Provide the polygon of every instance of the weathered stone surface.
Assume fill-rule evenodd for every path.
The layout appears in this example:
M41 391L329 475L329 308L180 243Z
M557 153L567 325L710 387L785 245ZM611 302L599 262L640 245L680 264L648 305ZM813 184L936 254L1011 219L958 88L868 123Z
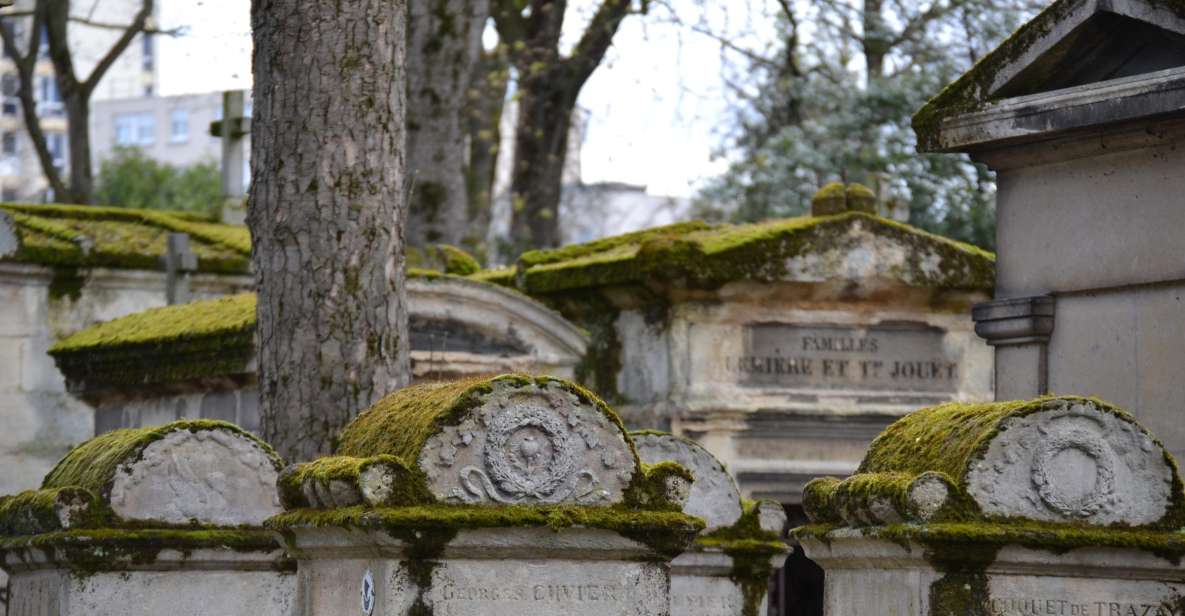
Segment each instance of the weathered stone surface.
M115 476L110 493L110 505L116 514L127 520L146 520L180 524L192 522L231 526L261 524L266 518L281 512L275 483L278 472L271 457L252 441L235 433L213 430L192 431L176 430L146 447L139 458L122 466Z
M195 550L182 557L181 553L165 550L153 565L130 570L78 574L65 569L44 567L15 568L10 583L8 616L158 616L162 614L181 616L248 614L263 616L296 616L300 614L295 592L296 576L292 571L280 572L273 570L276 553L238 554L228 558L225 550ZM185 570L182 560L204 565Z
M664 461L673 461L690 470L694 477L689 497L683 509L684 513L702 518L707 522L706 533L735 524L742 514L739 492L733 479L718 460L696 443L667 434L642 432L633 435L639 457L648 465Z
M20 245L15 228L10 216L6 213L0 211L0 259L9 256L17 251Z
M608 505L619 502L634 473L634 457L620 429L602 411L558 384L522 388L509 381L495 383L491 392L481 396L481 405L470 412L456 425L446 427L426 440L417 459L428 478L429 489L442 501L468 503L533 504L570 503Z
M441 615L546 616L561 614L596 616L666 616L669 612L667 566L641 557L649 551L645 547L610 531L595 529L519 529L506 528L463 531L445 545L435 565L430 565L429 588L419 589L408 567L423 569L426 565L405 560L407 544L381 533L366 534L330 529L301 531L295 539L304 559L300 563L301 588L308 601L310 615L378 614L396 616L418 613L423 606ZM373 584L372 613L360 608L364 585ZM359 558L356 546L362 544L373 546L370 557Z
M1175 474L1163 449L1152 437L1129 419L1102 411L1088 401L1007 420L998 427L999 433L991 442L982 458L967 474L967 490L987 515L1014 516L1045 521L1079 521L1101 525L1120 523L1135 525L1151 524L1163 518L1171 504Z

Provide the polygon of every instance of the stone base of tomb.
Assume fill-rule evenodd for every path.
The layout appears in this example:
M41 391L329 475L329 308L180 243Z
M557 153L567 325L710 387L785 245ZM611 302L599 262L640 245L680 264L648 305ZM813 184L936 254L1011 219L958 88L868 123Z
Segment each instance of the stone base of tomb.
M786 555L785 551L774 555L726 554L724 550L696 545L671 562L671 616L741 616L745 614L765 614L767 610L768 575L751 575L753 569L764 570L757 561L739 563L737 559L768 558L771 572L781 567ZM748 606L747 601L754 603Z
M321 527L290 529L285 536L299 558L299 588L309 616L329 616L361 614L401 615L421 612L425 608L438 615L528 616L564 614L574 616L669 615L669 565L651 547L610 530L587 528L498 528L463 530L434 537L432 531L395 531L400 537L386 531Z
M1058 537L1046 532L986 525L973 531L983 536L1016 534L1016 543L949 541L951 533L969 530L965 525L918 530L916 536L906 538L892 532L877 539L875 532L844 529L820 537L798 536L808 556L826 570L825 615L878 616L885 614L916 616L977 614L1000 616L1185 616L1185 569L1180 559L1185 550L1185 539L1177 533L1097 529L1098 537L1111 544L1076 547L1072 533Z
M9 575L9 616L154 616L165 614L250 614L254 616L297 616L295 563L285 557L269 533L246 531L195 531L190 538L188 531L140 531L96 530L36 536L6 540L0 547L0 562Z

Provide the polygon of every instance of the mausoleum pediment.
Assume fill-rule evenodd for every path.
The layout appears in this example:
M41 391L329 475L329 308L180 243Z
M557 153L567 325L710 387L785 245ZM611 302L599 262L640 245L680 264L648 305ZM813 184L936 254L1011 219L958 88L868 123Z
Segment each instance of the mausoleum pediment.
M1185 103L1185 6L1174 0L1059 0L1021 28L927 104L913 119L922 151L953 151L1005 140L1013 140L1112 122L1120 122L1177 110Z
M910 287L991 290L994 280L994 255L978 248L867 213L849 212L830 216L808 216L743 225L683 223L546 251L532 251L520 256L515 273L504 271L500 280L534 296L551 296L597 288L642 286L654 288L716 289L735 281L811 283L837 281L893 280Z

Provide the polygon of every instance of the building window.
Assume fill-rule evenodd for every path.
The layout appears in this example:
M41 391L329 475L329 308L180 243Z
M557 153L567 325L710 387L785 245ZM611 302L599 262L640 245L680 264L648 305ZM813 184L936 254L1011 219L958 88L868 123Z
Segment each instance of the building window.
M38 115L43 116L59 116L63 114L64 110L61 99L57 81L55 76L43 75L38 77L37 95L38 105Z
M15 116L19 113L18 82L16 75L10 73L0 76L0 104L0 113L9 116Z
M51 132L46 134L46 144L52 158L54 166L60 170L65 167L66 147L65 135L62 133Z
M16 189L8 187L4 187L0 193L0 200L11 203L18 200L18 193Z
M189 136L189 120L188 111L184 110L175 110L171 112L170 121L170 143L184 143L188 142Z
M4 131L0 137L0 153L7 156L12 156L18 154L18 137L16 131Z
M142 55L142 68L145 72L154 70L154 41L152 35L148 34L141 35Z
M122 146L145 146L154 144L156 135L155 124L155 116L150 113L135 113L133 114L120 114L115 116L115 144Z

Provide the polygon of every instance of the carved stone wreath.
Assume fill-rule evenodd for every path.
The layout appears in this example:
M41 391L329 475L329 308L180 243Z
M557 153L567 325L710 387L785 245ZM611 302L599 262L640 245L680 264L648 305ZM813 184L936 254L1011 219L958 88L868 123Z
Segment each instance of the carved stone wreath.
M1065 516L1075 518L1088 518L1108 508L1112 502L1115 488L1113 463L1106 444L1096 436L1083 430L1073 430L1063 434L1052 434L1039 444L1032 463L1032 479L1042 500L1047 506ZM1060 494L1050 477L1050 468L1056 455L1068 449L1074 449L1091 458L1095 465L1096 473L1093 490L1077 498L1069 499Z
M483 453L485 470L468 467L461 469L462 482L468 492L475 496L484 496L497 502L518 503L534 501L546 503L560 502L572 494L580 482L595 486L597 479L588 471L575 472L577 444L563 418L556 414L540 408L525 407L504 412L490 421Z

